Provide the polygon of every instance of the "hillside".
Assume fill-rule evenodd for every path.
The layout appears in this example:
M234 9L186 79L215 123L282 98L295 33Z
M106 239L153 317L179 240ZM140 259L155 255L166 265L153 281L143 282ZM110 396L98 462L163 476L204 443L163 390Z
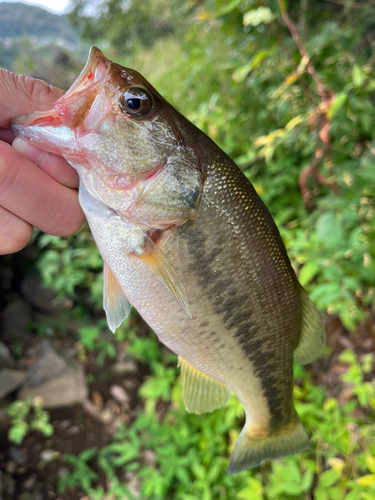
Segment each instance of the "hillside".
M68 45L77 44L79 40L79 35L76 29L70 25L65 15L58 15L47 11L40 7L19 3L0 3L0 39L13 38L18 38L26 36L39 39L42 41L48 39L61 39L67 42Z

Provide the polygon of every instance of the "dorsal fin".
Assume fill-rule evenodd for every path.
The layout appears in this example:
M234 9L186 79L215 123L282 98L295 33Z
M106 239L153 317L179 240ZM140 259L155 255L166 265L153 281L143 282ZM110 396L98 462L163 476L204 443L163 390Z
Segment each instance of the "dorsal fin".
M125 295L123 290L106 262L104 262L103 275L103 307L106 313L108 326L113 333L121 324L124 319L129 315L131 306Z
M302 317L302 324L300 341L294 352L294 360L301 364L305 364L314 360L321 352L325 344L325 332L320 318L315 306L309 298L306 292L301 285Z
M190 365L187 361L179 356L179 365L181 368L181 380L183 387L183 396L185 408L188 412L198 414L212 411L223 406L228 400L230 396L230 391L226 386L219 383Z
M169 260L156 244L147 236L145 238L145 243L143 252L139 254L135 252L133 255L139 258L159 279L167 289L172 296L177 302L189 318L192 318L186 293L184 287L173 266Z

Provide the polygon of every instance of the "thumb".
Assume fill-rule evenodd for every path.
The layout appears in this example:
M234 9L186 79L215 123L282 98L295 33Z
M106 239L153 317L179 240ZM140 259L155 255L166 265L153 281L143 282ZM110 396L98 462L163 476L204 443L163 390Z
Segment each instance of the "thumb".
M4 69L0 68L0 127L8 128L10 120L15 116L29 113L33 111L43 111L51 108L56 100L64 94L64 91L45 82L28 76L18 75Z

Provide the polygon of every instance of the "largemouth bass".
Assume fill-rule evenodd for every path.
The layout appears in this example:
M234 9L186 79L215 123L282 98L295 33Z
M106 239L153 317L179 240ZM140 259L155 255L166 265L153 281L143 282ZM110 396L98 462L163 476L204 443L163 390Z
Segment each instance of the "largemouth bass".
M297 453L309 447L309 439L293 406L293 358L301 363L310 362L319 354L324 344L324 332L317 311L296 278L277 228L269 212L246 177L228 156L203 133L178 112L137 72L109 61L98 48L92 47L85 67L68 92L57 101L50 112L37 112L13 119L12 129L16 135L45 150L64 156L77 171L80 178L79 199L104 262L104 307L110 329L114 331L128 314L132 303L162 342L179 355L184 402L187 411L198 413L211 411L224 405L232 390L242 403L246 414L246 422L230 457L228 472L235 473L260 464L265 460Z

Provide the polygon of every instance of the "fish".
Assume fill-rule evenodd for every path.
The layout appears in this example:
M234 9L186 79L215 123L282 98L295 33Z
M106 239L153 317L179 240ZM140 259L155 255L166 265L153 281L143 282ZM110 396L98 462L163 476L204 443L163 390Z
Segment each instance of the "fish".
M169 104L141 74L107 59L98 48L92 46L86 65L71 87L48 112L36 112L12 119L11 128L15 135L47 151L63 156L77 171L80 179L79 200L104 263L103 303L109 328L114 332L134 306L162 342L178 355L185 408L189 412L199 414L223 407L233 391L243 405L246 418L244 426L230 456L227 472L233 474L259 465L269 459L275 459L298 453L309 447L309 438L294 407L293 396L293 360L303 364L310 362L320 354L325 342L325 334L318 312L296 277L279 232L270 213L243 172L212 140Z

